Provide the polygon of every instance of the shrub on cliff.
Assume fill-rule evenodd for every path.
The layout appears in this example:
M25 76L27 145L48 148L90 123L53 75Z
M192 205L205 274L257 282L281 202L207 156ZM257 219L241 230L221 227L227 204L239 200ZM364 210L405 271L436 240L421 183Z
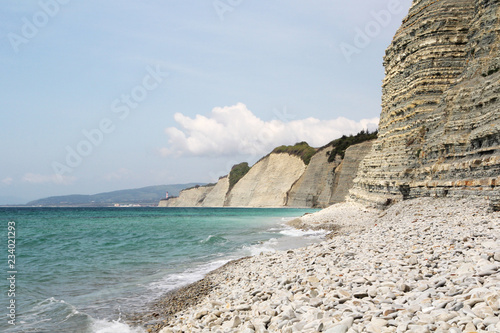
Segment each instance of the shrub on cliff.
M315 148L311 147L306 143L308 142L301 142L291 146L287 146L283 145L276 148L271 152L274 153L287 153L290 155L294 155L300 157L306 165L308 165L312 157L316 152L317 151Z
M333 149L329 154L328 162L333 162L338 154L343 160L346 149L353 145L378 138L377 137L379 131L375 131L371 133L368 131L363 130L357 134L353 136L354 135L347 136L345 135L340 138L333 141L321 148L323 149L332 145Z
M234 186L241 178L247 174L250 169L250 168L247 162L244 162L233 166L229 174L229 190L231 190Z

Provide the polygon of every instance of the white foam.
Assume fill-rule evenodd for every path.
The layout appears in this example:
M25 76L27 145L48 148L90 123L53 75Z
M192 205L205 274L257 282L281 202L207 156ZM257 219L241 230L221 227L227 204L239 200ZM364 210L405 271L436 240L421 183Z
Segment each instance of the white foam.
M155 292L162 293L168 292L190 284L200 280L204 278L206 274L222 266L231 260L229 258L224 260L217 260L188 269L180 273L169 274L164 277L158 281L149 284L148 288L155 291Z
M123 322L112 320L114 321L100 320L95 320L93 324L92 331L94 333L145 333L146 331L139 327L131 327Z
M317 237L320 238L325 236L328 232L329 231L323 230L302 230L291 228L287 228L287 229L280 231L280 234L287 236L294 237L306 237L313 238Z
M272 238L267 241L257 244L249 246L244 246L243 249L245 253L245 255L249 255L254 256L261 254L259 253L276 252L276 248L278 244L278 240L276 238Z

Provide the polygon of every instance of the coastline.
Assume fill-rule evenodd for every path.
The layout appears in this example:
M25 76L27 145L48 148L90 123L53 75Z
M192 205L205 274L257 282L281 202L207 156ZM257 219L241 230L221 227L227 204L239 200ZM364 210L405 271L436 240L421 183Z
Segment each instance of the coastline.
M277 332L361 332L364 328L376 332L402 332L408 330L419 332L461 330L472 333L472 325L476 331L500 330L499 312L500 304L500 213L488 213L488 202L480 199L443 199L421 198L397 203L383 211L371 210L357 204L343 203L295 220L290 224L301 227L322 228L330 226L333 237L308 247L243 258L229 263L210 273L202 280L172 293L158 302L149 314L131 323L140 324L150 332Z
M185 309L196 306L202 302L203 298L207 296L219 283L223 282L224 274L228 272L232 266L237 265L242 261L250 259L252 257L245 257L236 259L230 261L218 268L208 273L200 280L189 284L178 289L173 290L162 296L152 303L150 309L146 312L127 315L126 322L132 327L143 326L147 332L159 332L172 316Z

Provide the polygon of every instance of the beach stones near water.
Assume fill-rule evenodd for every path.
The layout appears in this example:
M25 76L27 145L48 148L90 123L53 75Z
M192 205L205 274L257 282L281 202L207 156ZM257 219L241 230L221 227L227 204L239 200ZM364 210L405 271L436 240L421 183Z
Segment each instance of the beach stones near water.
M382 214L365 210L360 212L361 220L353 219L351 209L348 223L353 224L352 229L339 229L337 236L306 248L268 254L238 261L207 277L203 285L210 286L196 305L184 309L166 319L163 330L159 324L152 332L292 332L314 333L409 332L500 332L500 250L500 213L488 213L488 203L480 200L425 199L397 203ZM322 217L347 225L341 218L322 212ZM313 214L306 217L311 220L318 219Z

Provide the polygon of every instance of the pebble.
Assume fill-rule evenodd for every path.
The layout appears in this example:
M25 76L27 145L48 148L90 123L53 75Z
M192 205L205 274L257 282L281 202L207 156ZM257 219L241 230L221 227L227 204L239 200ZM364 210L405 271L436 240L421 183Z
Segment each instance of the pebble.
M199 303L165 319L161 327L154 328L151 332L305 332L349 333L372 332L379 333L420 332L500 332L500 212L488 212L488 202L480 199L420 198L394 204L382 213L353 205L345 216L338 207L305 216L304 224L316 225L328 219L342 226L335 236L305 248L269 253L241 260L211 277L216 286ZM354 218L353 208L359 209L359 220Z

